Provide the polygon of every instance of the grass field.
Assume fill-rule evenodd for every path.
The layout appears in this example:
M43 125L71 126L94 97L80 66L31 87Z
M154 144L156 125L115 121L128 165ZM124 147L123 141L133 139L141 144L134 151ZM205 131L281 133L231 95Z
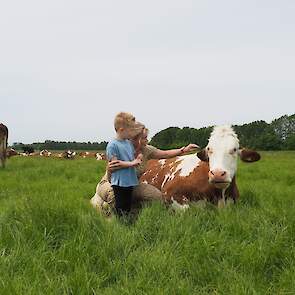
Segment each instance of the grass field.
M91 159L64 160L54 159L15 157L9 159L5 170L0 169L0 294L205 294L295 294L295 152L268 152L262 154L262 161L251 164L239 163L237 179L241 197L237 205L220 210L210 205L203 209L193 206L183 214L173 212L160 204L155 203L143 209L132 225L115 220L107 221L97 213L89 204L89 200L94 193L96 184L104 171L104 164Z

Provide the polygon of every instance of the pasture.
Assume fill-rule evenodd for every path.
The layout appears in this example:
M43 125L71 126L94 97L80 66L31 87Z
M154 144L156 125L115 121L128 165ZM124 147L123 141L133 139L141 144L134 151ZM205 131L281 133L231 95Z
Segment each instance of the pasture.
M236 294L295 294L295 152L263 152L261 162L249 164L239 162L237 181L241 196L237 205L220 210L211 205L201 208L194 205L184 213L176 213L162 205L157 203L146 206L132 223L122 222L115 220L107 221L90 206L89 200L94 193L97 182L104 172L104 162L91 159L66 160L47 158L28 158L14 157L8 160L6 169L0 169L0 294L7 294Z

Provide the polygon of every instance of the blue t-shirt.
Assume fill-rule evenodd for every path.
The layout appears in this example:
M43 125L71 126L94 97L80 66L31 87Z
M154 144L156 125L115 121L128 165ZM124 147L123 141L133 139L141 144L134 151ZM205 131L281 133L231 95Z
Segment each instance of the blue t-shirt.
M115 156L118 160L125 161L133 161L134 159L135 151L132 143L128 140L122 140L114 139L109 142L106 148L106 154L109 161ZM127 187L134 186L138 185L138 179L136 173L135 167L130 167L128 168L123 168L115 171L111 173L111 185L115 185L123 187Z

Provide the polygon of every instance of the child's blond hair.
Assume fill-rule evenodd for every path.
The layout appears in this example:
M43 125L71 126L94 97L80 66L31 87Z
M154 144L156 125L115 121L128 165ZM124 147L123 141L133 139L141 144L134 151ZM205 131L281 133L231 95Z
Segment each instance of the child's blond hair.
M114 127L117 132L119 129L120 128L130 128L134 126L135 122L135 117L130 113L124 112L120 112L115 116L114 123Z

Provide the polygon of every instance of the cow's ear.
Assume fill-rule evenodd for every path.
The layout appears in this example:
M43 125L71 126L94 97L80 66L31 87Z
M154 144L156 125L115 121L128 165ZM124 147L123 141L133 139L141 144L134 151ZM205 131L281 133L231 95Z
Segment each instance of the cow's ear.
M209 160L207 153L205 149L202 149L201 151L197 153L198 158L202 160L203 161L204 161L208 162Z
M261 157L259 153L255 151L247 149L241 149L240 151L239 149L239 154L242 161L247 162L253 162L257 161L261 159Z

